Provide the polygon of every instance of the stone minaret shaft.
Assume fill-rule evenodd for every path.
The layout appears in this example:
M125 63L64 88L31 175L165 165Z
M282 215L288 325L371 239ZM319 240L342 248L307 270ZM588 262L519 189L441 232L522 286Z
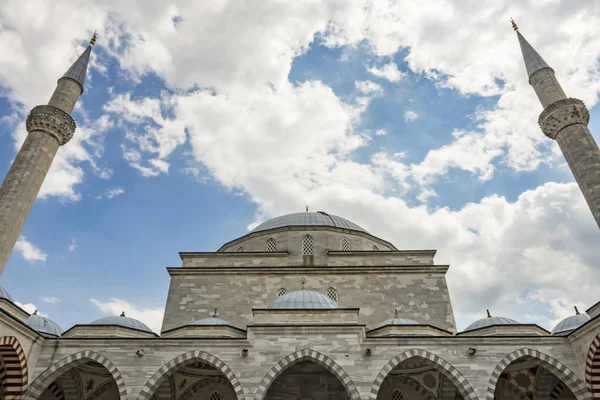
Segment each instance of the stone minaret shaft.
M83 90L87 67L92 47L95 41L95 34L90 44L84 52L58 81L57 86L48 104L34 107L29 114L26 124L28 135L8 172L0 189L0 275L4 269L13 248L20 234L25 222L59 147L65 144L72 138L76 128L76 124L70 114Z
M557 141L566 160L576 180L599 227L600 227L600 151L587 126L589 119L589 111L581 100L567 97L556 78L554 72L542 58L520 33L513 21L513 26L517 34L524 59L530 83L533 87L544 109L540 115L538 122L544 134Z

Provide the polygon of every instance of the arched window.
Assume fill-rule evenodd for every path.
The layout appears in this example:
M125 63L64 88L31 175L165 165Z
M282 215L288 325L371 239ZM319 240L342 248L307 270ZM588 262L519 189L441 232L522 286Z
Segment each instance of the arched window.
M327 289L326 294L326 295L337 303L338 301L338 293L336 289L331 287Z
M271 238L269 238L266 243L266 251L269 252L276 252L276 243L275 239Z
M237 250L237 252L243 252L244 251L243 247L239 247Z
M350 251L351 249L350 242L347 238L343 237L340 241L340 247L341 251Z
M405 398L403 394L400 390L396 389L392 391L392 400L405 400Z
M283 296L283 295L287 294L287 289L283 288L280 288L277 293L277 297Z
M379 248L378 247L374 245L372 249L372 251L379 251Z
M302 240L302 254L305 255L312 255L314 254L313 245L314 240L312 236L308 235L306 235Z
M220 392L216 391L214 392L212 392L209 397L209 400L221 400L221 396Z

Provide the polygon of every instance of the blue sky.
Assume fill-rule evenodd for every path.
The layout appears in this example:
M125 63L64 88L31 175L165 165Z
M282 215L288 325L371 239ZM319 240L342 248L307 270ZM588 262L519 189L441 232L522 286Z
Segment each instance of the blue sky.
M100 33L83 95L73 115L79 126L74 140L61 149L24 228L20 245L13 253L0 282L21 304L38 309L65 328L124 310L158 330L170 280L165 267L180 265L178 251L213 251L266 218L302 210L305 204L348 218L402 249L438 248L437 263L451 265L448 279L459 328L491 309L496 314L549 327L571 313L573 304L585 309L600 299L586 278L599 272L600 258L593 250L600 233L557 148L536 126L541 108L527 80L517 41L507 21L513 15L523 25L521 30L553 68L568 94L583 99L591 110L591 130L599 140L600 113L595 105L600 87L598 12L564 1L554 10L532 2L500 2L493 7L443 0L433 9L415 2L368 2L364 5L323 2L313 7L282 2L239 5L227 2L219 9L186 1L149 3L139 10L135 4L91 4L62 0L51 6L38 4L42 22L31 27L19 18L28 6L12 0L0 6L0 51L14 56L0 61L0 177L5 175L25 134L23 122L30 107L47 102L56 81L84 48L94 26Z

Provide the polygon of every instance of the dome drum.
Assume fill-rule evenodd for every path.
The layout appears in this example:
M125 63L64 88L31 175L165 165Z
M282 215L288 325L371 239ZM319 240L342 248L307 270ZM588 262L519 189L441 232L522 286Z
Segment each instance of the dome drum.
M161 337L168 338L193 337L217 337L238 338L242 338L246 337L246 331L236 327L226 320L217 316L217 311L216 308L212 317L203 318L186 325L164 331L161 333Z
M75 325L62 335L65 337L156 337L157 335L145 324L133 318L127 317L124 312L119 316L110 316L101 318L94 321L89 324L84 324Z
M431 325L423 324L413 324L399 325L391 324L389 325L382 325L368 331L367 332L367 337L375 337L418 336L453 336L452 332Z
M359 308L328 308L322 309L312 308L304 309L300 308L284 309L275 309L271 308L263 309L255 309L252 310L253 316L253 324L248 326L273 325L347 325L358 325Z

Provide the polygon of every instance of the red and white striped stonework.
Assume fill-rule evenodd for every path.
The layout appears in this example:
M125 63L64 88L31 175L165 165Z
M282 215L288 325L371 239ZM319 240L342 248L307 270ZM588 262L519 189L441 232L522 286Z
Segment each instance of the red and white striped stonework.
M20 399L20 397L25 391L27 387L28 377L27 365L24 353L22 347L15 337L0 337L0 356L3 362L3 369L0 373L0 381L4 389L4 400L13 400Z
M586 382L589 390L590 390L593 399L600 399L600 334L595 337L592 343L588 352L586 363Z

